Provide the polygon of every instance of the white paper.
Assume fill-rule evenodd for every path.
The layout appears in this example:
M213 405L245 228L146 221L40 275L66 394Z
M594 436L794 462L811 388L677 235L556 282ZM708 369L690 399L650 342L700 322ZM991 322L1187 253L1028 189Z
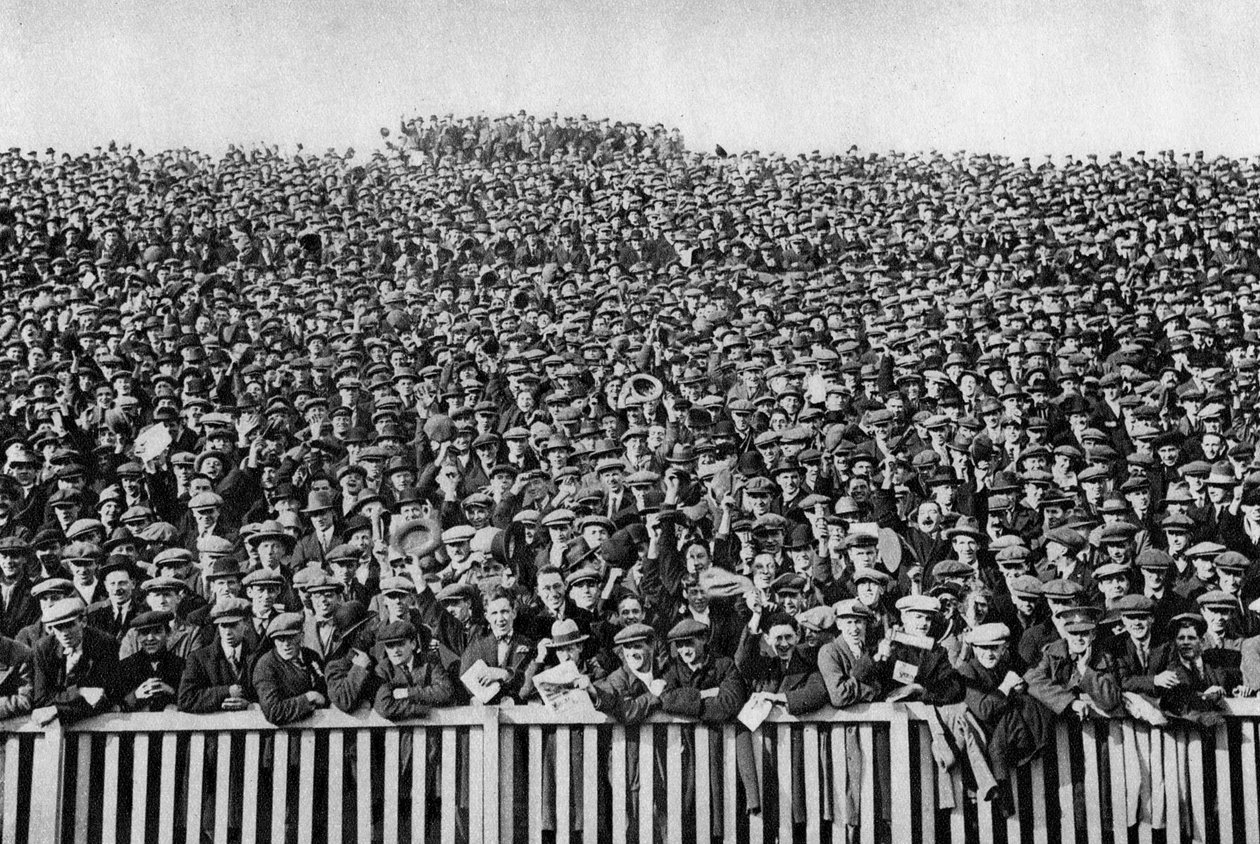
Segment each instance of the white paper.
M481 703L486 703L493 699L500 689L502 684L498 681L486 682L481 682L490 669L483 660L478 660L461 676L461 680L474 698Z
M773 707L773 702L761 697L752 697L743 707L737 716L739 721L751 732L755 732L769 715Z
M155 424L140 432L134 442L133 449L136 459L143 463L154 460L167 450L172 443L172 439L169 432L164 424Z
M535 688L546 705L551 711L573 714L584 714L594 712L594 706L587 691L575 687L576 682L582 675L575 662L568 661L535 674L533 680Z

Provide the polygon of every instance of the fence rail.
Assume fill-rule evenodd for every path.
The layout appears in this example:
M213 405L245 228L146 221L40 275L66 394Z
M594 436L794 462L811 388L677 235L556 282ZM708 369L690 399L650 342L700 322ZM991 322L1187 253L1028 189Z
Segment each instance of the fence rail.
M872 844L879 841L1116 842L1163 840L1250 841L1260 829L1257 752L1260 735L1260 701L1230 701L1227 722L1207 731L1188 725L1158 729L1133 720L1088 721L1078 728L1062 722L1048 750L1014 775L1008 811L976 794L976 775L962 762L945 768L931 709L915 704L876 704L797 717L777 713L754 734L735 724L707 725L662 715L640 726L619 726L601 715L563 716L541 707L471 707L435 710L425 719L393 723L368 710L353 715L328 710L288 729L275 729L256 711L204 716L173 712L105 715L65 727L0 721L0 842L269 842L273 844L339 844L352 842L635 841L794 841Z

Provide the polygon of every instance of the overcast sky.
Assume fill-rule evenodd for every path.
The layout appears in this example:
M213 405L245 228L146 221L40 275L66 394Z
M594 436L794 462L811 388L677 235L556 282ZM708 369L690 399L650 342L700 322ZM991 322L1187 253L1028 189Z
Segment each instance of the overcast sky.
M81 150L117 137L148 149L184 145L216 150L233 141L364 147L378 141L380 125L395 125L400 113L551 111L680 126L692 145L781 151L957 148L1025 154L1168 148L1251 155L1260 151L1260 17L1244 2L1177 3L1134 0L949 2L945 0L638 2L467 0L463 2L163 0L0 1L0 144Z

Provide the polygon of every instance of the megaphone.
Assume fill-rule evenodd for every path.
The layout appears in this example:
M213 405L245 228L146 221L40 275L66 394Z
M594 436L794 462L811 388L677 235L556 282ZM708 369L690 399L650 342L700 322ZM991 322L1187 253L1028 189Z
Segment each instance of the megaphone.
M663 386L659 379L647 374L640 373L632 376L624 383L619 394L618 400L621 407L628 407L638 405L657 400L663 395Z

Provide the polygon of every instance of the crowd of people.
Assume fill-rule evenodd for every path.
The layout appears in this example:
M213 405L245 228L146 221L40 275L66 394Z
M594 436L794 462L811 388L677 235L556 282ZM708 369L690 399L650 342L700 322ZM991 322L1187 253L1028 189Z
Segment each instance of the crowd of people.
M893 699L962 707L980 726L997 781L1043 749L1054 721L1133 716L1213 726L1226 700L1260 690L1260 460L1256 455L1260 174L1254 161L1158 153L1036 161L963 153L800 155L696 153L665 127L526 116L410 119L370 156L235 148L219 158L186 150L151 153L113 144L82 155L12 149L0 156L0 431L0 662L0 716L75 720L110 710L209 713L257 707L276 726L298 722L325 706L411 719L443 705L543 701L538 674L566 665L567 689L626 724L662 711L722 723L751 705L800 713Z

